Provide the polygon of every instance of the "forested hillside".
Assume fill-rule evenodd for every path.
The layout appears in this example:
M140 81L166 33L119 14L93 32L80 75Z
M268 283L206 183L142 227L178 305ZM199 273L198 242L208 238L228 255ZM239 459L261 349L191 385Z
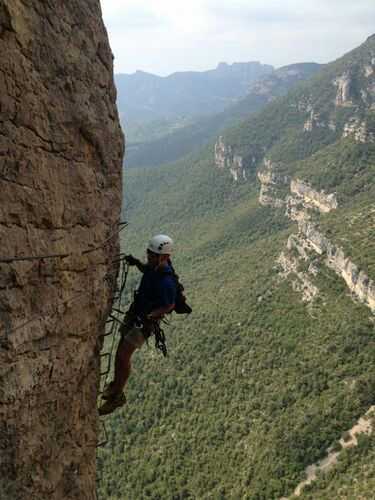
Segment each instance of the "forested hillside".
M375 483L374 434L361 433L357 446L343 449L341 440L375 402L374 285L375 271L374 233L375 157L374 128L375 78L375 36L362 46L325 68L311 79L240 126L223 134L225 160L217 168L212 144L199 154L165 167L128 170L125 177L125 214L131 223L126 234L124 252L142 255L149 236L164 231L176 240L174 263L185 285L194 312L187 320L175 317L166 329L169 356L166 360L156 353L151 343L135 356L134 371L127 390L128 405L108 418L109 444L99 454L99 498L104 500L137 499L229 499L268 500L291 497L297 486L306 479L306 468L326 457L330 450L339 450L338 465L299 492L302 499L372 499ZM247 179L234 183L229 169L235 154L240 157ZM127 301L139 277L131 270Z

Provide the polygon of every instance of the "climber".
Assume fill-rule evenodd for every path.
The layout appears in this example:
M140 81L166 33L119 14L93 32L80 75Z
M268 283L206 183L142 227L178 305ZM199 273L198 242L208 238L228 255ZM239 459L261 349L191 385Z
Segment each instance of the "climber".
M106 402L99 408L99 415L105 415L111 413L117 408L123 406L126 400L123 390L130 374L131 368L131 357L135 350L141 348L144 343L154 332L163 316L172 311L175 305L177 286L173 269L170 258L172 252L173 242L169 236L159 234L153 237L149 242L147 249L147 265L130 255L125 257L130 266L136 266L143 275L134 300L126 314L124 322L120 329L121 336L116 354L114 379L104 390L102 397Z

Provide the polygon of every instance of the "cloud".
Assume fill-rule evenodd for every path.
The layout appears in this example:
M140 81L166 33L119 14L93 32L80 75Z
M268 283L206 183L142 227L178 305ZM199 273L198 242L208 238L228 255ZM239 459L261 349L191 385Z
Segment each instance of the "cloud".
M357 0L357 2L342 0L332 0L328 1L317 0L313 3L290 0L283 2L272 0L265 2L254 1L250 3L238 1L231 5L223 0L219 2L210 2L208 9L210 14L215 18L215 23L218 28L230 30L234 28L248 30L252 28L261 29L272 29L276 27L286 27L292 31L297 30L301 25L306 28L313 27L319 32L330 25L333 30L338 23L350 26L359 25L363 26L374 27L375 13L375 6L372 0Z
M108 26L114 22L118 23L122 19L125 28L128 25L134 26L134 19L140 21L140 27L154 28L162 24L170 30L172 34L177 34L183 32L189 33L204 29L205 20L204 11L205 13L204 1L192 0L188 3L181 3L170 0L128 0L124 1L114 0L101 0L103 15ZM150 25L149 21L155 21L154 26Z
M163 74L190 69L201 70L213 67L222 59L228 62L258 60L278 66L299 61L314 60L318 62L329 62L363 42L374 30L375 8L374 0L317 0L309 2L298 0L193 0L178 3L174 0L101 0L103 13L115 58L115 71L131 72L137 69Z
M115 32L123 32L125 35L129 31L155 30L163 27L167 28L168 24L166 18L157 14L144 6L140 5L133 5L129 1L125 7L122 3L116 7L116 3L111 0L102 0L102 6L103 16L107 26L110 30L111 34Z

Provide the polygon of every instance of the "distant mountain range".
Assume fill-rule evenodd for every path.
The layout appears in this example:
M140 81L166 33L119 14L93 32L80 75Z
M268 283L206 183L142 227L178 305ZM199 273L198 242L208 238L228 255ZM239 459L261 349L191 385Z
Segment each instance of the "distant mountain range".
M133 74L117 74L115 78L118 94L118 107L123 124L127 127L131 127L137 124L160 119L179 120L183 117L191 117L201 115L206 115L219 112L239 98L244 96L248 93L250 85L261 77L274 72L274 67L258 62L247 62L230 64L220 63L216 69L200 72L187 71L174 73L166 77L162 77L149 73L138 71Z
M303 63L286 66L263 75L248 85L246 96L238 99L219 113L215 113L204 117L200 117L187 125L174 129L158 138L133 144L129 140L126 155L126 166L133 167L157 165L173 161L189 153L194 152L214 138L222 130L246 118L257 111L276 98L285 94L297 83L310 77L320 69L321 65L314 63ZM202 103L202 114L205 109Z

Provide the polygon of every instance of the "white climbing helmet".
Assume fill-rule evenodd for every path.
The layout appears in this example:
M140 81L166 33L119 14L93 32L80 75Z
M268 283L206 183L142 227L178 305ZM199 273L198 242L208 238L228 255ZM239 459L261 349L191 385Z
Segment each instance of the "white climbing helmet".
M149 241L147 249L154 253L161 255L170 255L173 250L173 240L167 235L160 234L155 236Z

